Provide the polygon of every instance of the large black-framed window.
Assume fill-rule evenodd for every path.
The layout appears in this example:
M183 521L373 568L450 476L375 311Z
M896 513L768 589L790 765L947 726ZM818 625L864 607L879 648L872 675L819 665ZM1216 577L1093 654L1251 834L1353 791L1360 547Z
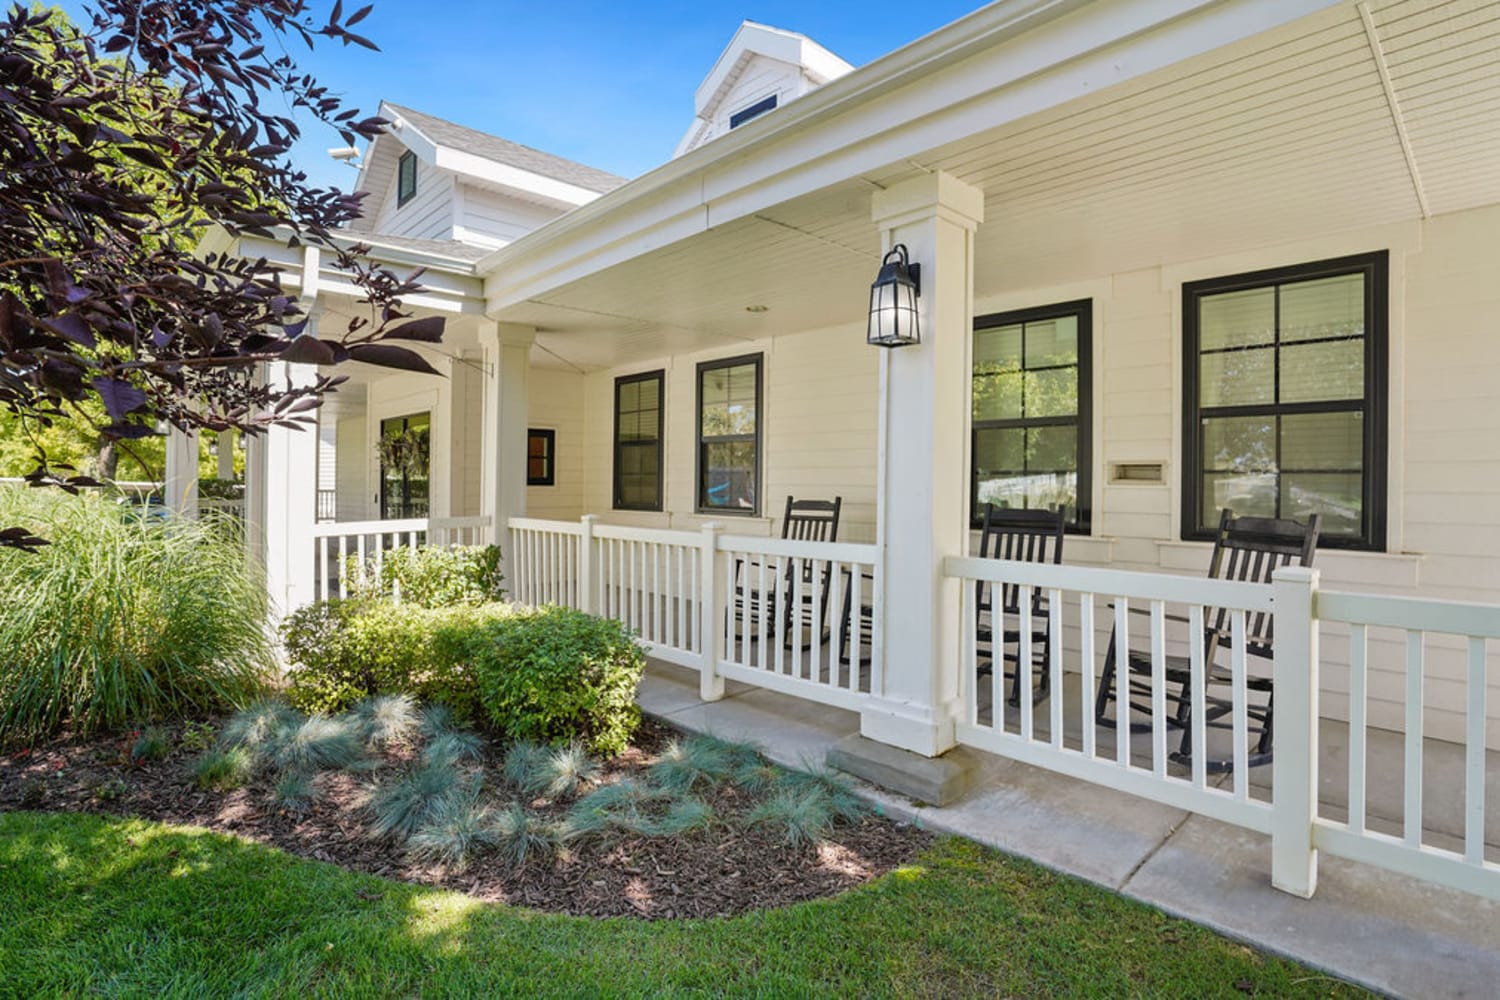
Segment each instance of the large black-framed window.
M1221 507L1240 514L1305 520L1314 513L1322 514L1321 545L1382 551L1386 532L1388 252L1370 253L1184 284L1184 441L1183 538L1211 539Z
M614 509L652 511L661 511L663 503L663 404L665 371L657 370L616 378L615 383L614 418L613 502Z
M975 318L973 333L970 516L978 523L985 503L1014 508L1065 507L1069 531L1087 533L1090 527L1091 490L1092 300L1077 300Z
M756 354L701 363L697 367L697 511L704 512L753 515L760 511L759 492L761 443L762 355Z
M398 160L398 183L397 187L398 207L402 206L412 199L415 195L417 187L417 159L415 153L409 150L402 153Z

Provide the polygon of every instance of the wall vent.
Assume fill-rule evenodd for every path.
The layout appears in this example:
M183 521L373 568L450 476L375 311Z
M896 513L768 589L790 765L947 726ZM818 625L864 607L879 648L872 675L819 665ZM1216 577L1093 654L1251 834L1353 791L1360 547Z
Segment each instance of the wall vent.
M1109 466L1109 483L1114 484L1165 484L1165 462L1112 462Z

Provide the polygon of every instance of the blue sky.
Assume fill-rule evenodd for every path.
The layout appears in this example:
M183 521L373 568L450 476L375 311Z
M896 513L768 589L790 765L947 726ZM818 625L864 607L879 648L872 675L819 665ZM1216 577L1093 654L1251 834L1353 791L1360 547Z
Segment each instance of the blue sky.
M376 0L374 11L357 28L382 47L379 53L322 43L310 54L299 44L291 52L303 67L351 104L372 113L382 98L633 178L668 160L693 114L693 93L743 18L804 33L854 65L863 65L983 5L981 0L928 0L922 4L886 5L832 0L762 0L620 3L556 0L550 3L466 0ZM296 153L299 164L318 183L351 187L356 171L327 158L326 148L342 144L331 131L308 129ZM86 0L66 0L60 5L76 18ZM359 0L346 0L346 10L359 6ZM313 2L324 13L332 3Z

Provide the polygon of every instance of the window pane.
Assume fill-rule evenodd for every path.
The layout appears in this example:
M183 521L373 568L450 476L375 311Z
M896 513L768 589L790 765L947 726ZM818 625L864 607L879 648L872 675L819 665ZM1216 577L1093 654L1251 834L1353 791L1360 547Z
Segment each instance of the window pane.
M656 411L660 407L661 382L660 378L652 378L647 380L635 383L637 394L636 408L645 411Z
M702 373L702 401L705 408L711 405L727 403L729 396L729 369L720 368L707 370Z
M1027 430L1027 471L1070 472L1076 470L1077 457L1076 453L1077 435L1076 427L1071 425L1031 428Z
M545 459L533 457L528 460L528 478L535 480L545 478L547 474Z
M1036 372L1025 372L1025 391L1024 408L1026 417L1070 416L1078 412L1076 368L1063 368Z
M1022 365L1022 326L1018 324L974 331L974 368L976 374L1004 370L1018 370Z
M618 433L620 441L633 441L640 438L640 417L636 412L623 413L619 416Z
M1074 364L1077 359L1077 316L1068 316L1026 324L1025 341L1025 364L1027 368L1034 368Z
M1262 348L1201 355L1200 363L1201 406L1211 406L1274 403L1274 378L1275 348Z
M982 516L983 506L988 503L1004 508L1028 508L1065 506L1069 508L1069 517L1076 516L1076 472L1011 475L986 475L978 478L976 512Z
M975 432L975 455L974 460L977 473L982 477L998 472L1019 472L1025 469L1025 455L1026 433L1023 428L1006 428L1002 429L980 429Z
M1362 336L1364 332L1364 274L1352 274L1312 281L1293 283L1281 286L1281 339L1283 343L1317 338Z
M1200 338L1201 348L1207 350L1218 348L1273 343L1275 335L1275 287L1267 287L1205 296L1199 300Z
M1362 504L1363 480L1361 474L1333 473L1288 473L1282 477L1282 516L1304 521L1314 513L1323 515L1322 533L1330 535L1359 535L1362 531Z
M528 453L530 457L537 458L539 457L544 458L547 453L547 439L539 435L533 435L528 438Z
M1364 339L1287 346L1281 350L1281 402L1357 399L1364 396Z
M756 395L755 376L756 366L747 364L733 367L726 370L729 389L729 399L734 402L739 402L753 407Z
M618 403L617 410L622 413L633 412L638 409L640 390L642 383L636 382L618 384Z
M1210 471L1276 471L1276 422L1274 417L1205 418L1201 421L1203 468Z
M1357 411L1319 414L1289 415L1282 418L1282 464L1284 469L1301 471L1320 470L1356 470L1361 468L1363 453L1363 415Z
M1023 374L1017 370L1003 374L976 376L973 380L973 416L975 420L1016 419L1022 415L1022 392Z
M755 509L755 446L753 442L709 442L702 445L702 476L700 502L702 506L727 509Z
M1217 525L1220 509L1227 507L1237 515L1276 517L1277 475L1273 472L1243 473L1205 474L1202 478L1201 507L1204 519L1199 528L1211 528Z

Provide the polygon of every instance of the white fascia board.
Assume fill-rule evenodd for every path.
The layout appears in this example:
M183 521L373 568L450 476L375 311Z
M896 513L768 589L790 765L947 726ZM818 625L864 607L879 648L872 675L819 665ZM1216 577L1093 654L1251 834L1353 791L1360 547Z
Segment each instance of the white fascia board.
M1254 35L1330 7L1347 6L1348 0L1003 0L966 17L699 148L538 229L479 262L491 313L602 269L660 248L667 233L673 241L881 168Z
M368 259L376 265L394 268L426 268L419 282L425 291L415 295L402 296L402 304L444 309L451 312L477 313L482 311L483 299L482 283L474 274L472 263L458 261L438 255L383 245L377 241L338 239L338 243L351 247L357 242L372 247ZM263 258L281 270L281 282L289 289L301 290L305 247L288 247L285 241L245 235L238 240L237 252L244 258ZM348 273L336 267L331 254L320 254L317 291L361 297L365 294L348 280Z
M435 165L462 175L500 185L576 207L598 199L600 193L529 171L449 147L437 147Z
M429 164L435 164L440 147L413 123L401 115L399 111L382 102L379 115L392 123L384 134L390 136L402 145L416 154L419 159Z
M800 36L793 33L744 20L695 92L695 107L700 115L715 101L720 91L732 76L742 57L747 53L759 54L793 64L798 64L801 51ZM753 36L757 44L750 44Z
M816 84L821 85L853 71L855 67L818 43L804 37L801 55L799 61L802 68L813 80Z

